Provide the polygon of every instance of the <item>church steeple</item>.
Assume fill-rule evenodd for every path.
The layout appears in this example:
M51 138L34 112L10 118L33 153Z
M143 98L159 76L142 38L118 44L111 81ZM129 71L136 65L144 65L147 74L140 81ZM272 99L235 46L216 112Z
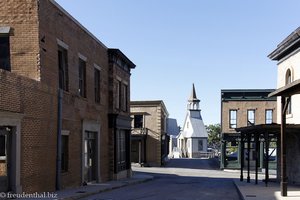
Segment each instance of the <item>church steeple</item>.
M200 110L199 106L200 100L198 99L197 98L194 83L193 85L191 95L188 101L188 109L191 110Z

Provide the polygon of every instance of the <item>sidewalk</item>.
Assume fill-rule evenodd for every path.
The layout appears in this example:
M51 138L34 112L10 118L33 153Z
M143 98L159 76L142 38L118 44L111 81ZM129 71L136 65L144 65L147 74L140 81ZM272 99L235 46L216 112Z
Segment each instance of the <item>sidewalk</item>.
M78 199L103 192L123 187L125 186L137 184L153 180L152 176L137 173L133 173L135 174L130 178L116 181L110 181L105 183L101 183L93 184L87 186L83 186L76 188L68 189L55 192L57 195L58 199L71 200Z
M300 198L300 187L294 186L288 186L288 196L286 197L282 197L281 194L280 189L280 185L279 183L271 182L268 183L268 187L266 187L264 182L260 181L256 186L253 179L250 183L245 182L247 181L241 182L237 179L236 180L235 178L234 183L238 190L242 199L245 200L299 200Z

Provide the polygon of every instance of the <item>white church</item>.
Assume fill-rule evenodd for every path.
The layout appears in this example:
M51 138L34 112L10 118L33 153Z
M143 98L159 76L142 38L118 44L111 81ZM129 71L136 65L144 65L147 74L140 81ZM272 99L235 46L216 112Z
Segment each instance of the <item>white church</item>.
M207 146L208 142L207 141L208 135L202 119L200 107L199 106L200 101L201 100L197 99L194 83L193 85L192 92L190 97L188 101L186 117L184 122L183 129L178 136L178 148L180 152L181 156L181 157L196 158L202 157L203 154L207 152Z

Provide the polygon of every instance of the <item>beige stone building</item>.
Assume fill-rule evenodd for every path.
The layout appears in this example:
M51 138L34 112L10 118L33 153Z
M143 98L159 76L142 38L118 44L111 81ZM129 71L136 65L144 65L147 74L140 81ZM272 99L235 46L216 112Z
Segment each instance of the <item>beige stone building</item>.
M168 157L168 139L166 131L167 131L167 124L168 112L163 101L159 100L160 101L131 101L130 105L130 109L131 115L133 119L132 123L131 148L131 161L135 163L139 163L146 166L160 166L164 164L164 160Z
M14 193L48 192L95 182L101 182L130 176L131 172L130 163L130 136L131 122L129 110L130 94L130 72L135 66L120 50L107 47L53 0L29 0L25 1L0 1L0 8L0 174L0 192L10 191Z

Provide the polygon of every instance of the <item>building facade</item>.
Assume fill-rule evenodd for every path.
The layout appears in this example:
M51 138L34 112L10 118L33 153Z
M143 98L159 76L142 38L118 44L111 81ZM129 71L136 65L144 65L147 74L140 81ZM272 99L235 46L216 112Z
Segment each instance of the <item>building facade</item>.
M183 129L178 136L178 148L181 153L182 157L195 158L206 156L208 141L207 142L208 136L207 131L204 124L201 114L200 105L199 107L200 100L197 98L195 88L193 83L191 95L188 101L187 112L183 127Z
M248 90L221 90L221 137L222 141L221 162L221 168L240 168L240 157L241 159L240 150L240 134L236 130L236 128L256 125L261 124L271 124L276 122L276 114L277 110L276 105L276 98L268 98L268 94L274 91L273 89L258 89L252 90L246 89ZM252 166L254 165L255 157L254 147L252 144L250 154L250 161ZM247 159L247 155L243 158Z
M277 81L277 86L278 90L294 84L300 81L300 55L299 51L300 43L300 27L299 27L280 43L278 44L276 48L268 57L272 60L277 62L277 70L278 74ZM287 127L286 136L286 146L284 147L286 152L286 176L288 177L288 184L300 184L300 168L298 163L300 162L300 155L299 151L300 145L300 129L298 128L293 131L289 131ZM290 103L288 103L285 117L287 126L294 125L299 127L300 121L300 112L299 108L300 106L299 83L295 86L299 89L290 94ZM277 123L281 123L281 99L282 98L278 97L277 104L278 109L277 112ZM286 182L287 180L282 180Z
M129 105L130 93L130 70L136 66L121 52L116 49L109 49L53 0L38 1L34 0L27 1L4 1L0 3L0 83L0 147L0 191L25 192L38 192L51 191L96 182L101 182L113 179L130 176L129 153L130 145L129 141L130 135ZM122 105L122 109L111 103L112 99ZM121 81L121 88L117 90L116 79Z
M131 101L130 106L131 115L133 119L132 123L131 148L131 161L135 163L139 163L146 166L162 166L164 163L168 155L168 142L169 144L167 133L167 119L169 114L167 110L163 101L159 100L157 101Z

